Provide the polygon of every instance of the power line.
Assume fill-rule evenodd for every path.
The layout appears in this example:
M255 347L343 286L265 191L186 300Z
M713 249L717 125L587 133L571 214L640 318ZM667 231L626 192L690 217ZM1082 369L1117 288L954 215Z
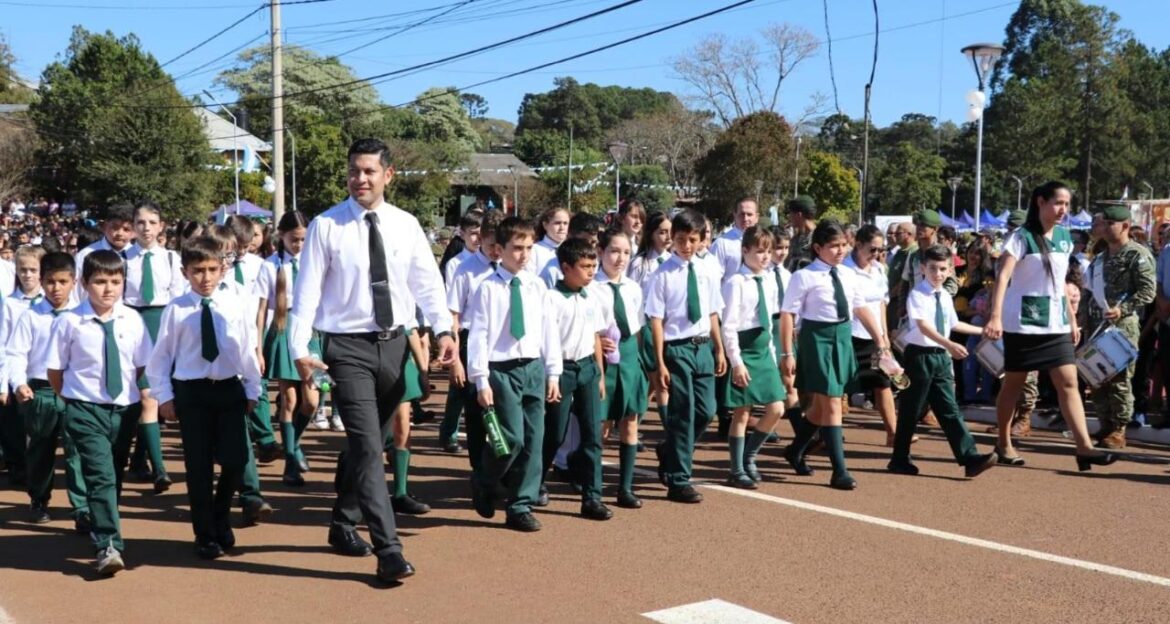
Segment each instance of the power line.
M165 62L160 64L160 68L165 67L195 51L219 37L271 5L268 3L260 5L245 15L194 46Z
M194 5L159 5L155 4L137 5L101 5L31 2L7 0L1 0L0 6L9 6L50 9L57 8L91 10L121 10L144 11L202 11L247 8L252 4ZM328 2L334 0L292 0L288 2L282 2L282 6L287 6ZM264 9L271 5L265 4Z

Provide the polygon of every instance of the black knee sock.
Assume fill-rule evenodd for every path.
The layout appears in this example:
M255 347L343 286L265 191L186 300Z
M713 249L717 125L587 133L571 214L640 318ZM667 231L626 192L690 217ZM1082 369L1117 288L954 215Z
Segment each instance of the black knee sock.
M833 476L836 480L850 476L846 465L842 427L840 426L826 426L821 428L821 437L825 445L825 448L830 458L833 470Z

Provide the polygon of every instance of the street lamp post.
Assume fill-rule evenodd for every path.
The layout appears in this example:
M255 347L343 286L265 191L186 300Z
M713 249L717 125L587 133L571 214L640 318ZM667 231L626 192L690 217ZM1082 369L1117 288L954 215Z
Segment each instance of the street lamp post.
M1022 192L1023 182L1021 178L1013 175L1009 176L1016 181L1017 185L1017 211L1021 209L1022 205Z
M794 181L794 197L799 196L799 177L800 155L800 150L802 138L799 134L796 138L796 145Z
M513 204L514 216L519 216L519 195L518 178L515 165L508 165L509 171L514 181L514 187Z
M956 214L956 202L957 190L962 181L962 176L954 176L948 179L948 184L952 192L952 219L957 219Z
M615 163L615 209L620 208L620 166L629 148L628 144L618 141L614 141L607 144L607 149Z
M859 207L858 226L861 227L863 223L864 203L865 172L861 168L854 166L853 169L858 173L859 187Z
M995 44L985 43L968 45L961 50L964 55L971 59L978 79L978 91L972 93L968 100L972 107L972 114L977 115L978 129L974 199L975 203L974 210L975 230L979 231L980 227L981 207L981 177L983 134L983 115L986 99L984 91L986 78L1004 51L1003 47Z
M292 202L292 207L294 212L297 212L296 184L296 178L297 174L296 167L296 158L295 137L290 129L285 128L285 131L288 135L290 140L291 160L291 165L292 175L291 180Z
M1154 199L1155 195L1154 188L1151 184L1144 180L1140 182L1148 189L1149 193L1147 199Z
M233 125L233 158L235 174L235 212L238 216L240 212L240 183L239 176L240 172L239 161L239 151L238 144L239 128L236 116L225 106L221 103L207 90L202 91L209 98L231 117Z

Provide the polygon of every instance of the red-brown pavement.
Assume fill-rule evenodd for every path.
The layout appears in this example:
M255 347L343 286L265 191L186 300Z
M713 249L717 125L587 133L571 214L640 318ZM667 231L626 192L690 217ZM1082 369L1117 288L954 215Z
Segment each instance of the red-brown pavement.
M265 493L277 511L265 525L236 529L238 545L230 556L207 563L193 557L177 432L169 430L164 441L175 488L161 496L150 495L146 484L128 484L122 507L128 569L110 580L95 577L87 538L73 534L63 493L55 492L52 524L30 526L23 494L9 488L0 491L0 612L15 622L324 622L347 621L434 622L648 622L641 613L717 598L790 622L1170 622L1170 573L1170 549L1163 528L1170 513L1170 455L1165 448L1130 448L1133 459L1078 475L1067 440L1044 434L1021 442L1026 468L997 467L973 481L963 478L938 430L926 431L914 450L922 475L910 478L884 472L888 452L874 416L854 413L846 429L848 461L861 487L852 493L828 489L828 460L812 457L817 475L797 478L779 458L780 445L766 445L760 464L766 478L756 497L704 486L705 502L691 506L669 503L653 477L653 450L640 454L639 492L646 504L640 511L615 508L611 522L592 522L576 516L579 502L564 485L554 484L552 506L538 512L544 531L523 535L502 528L503 513L486 522L469 509L466 454L451 456L437 449L435 423L417 428L411 490L435 508L428 516L398 518L406 554L419 574L390 589L374 582L374 558L350 559L333 554L326 545L334 456L345 440L342 433L307 432L304 445L314 468L304 489L280 484L281 462L261 467ZM700 445L695 470L699 478L716 485L726 476L726 450L710 431ZM607 445L606 500L612 504L617 450ZM946 533L926 535L876 523L884 520ZM795 506L803 503L859 514L852 518ZM660 427L648 421L647 445L658 439ZM1036 551L1029 556L1003 550L999 545ZM1121 569L1088 570L1081 562ZM427 406L440 412L441 392Z

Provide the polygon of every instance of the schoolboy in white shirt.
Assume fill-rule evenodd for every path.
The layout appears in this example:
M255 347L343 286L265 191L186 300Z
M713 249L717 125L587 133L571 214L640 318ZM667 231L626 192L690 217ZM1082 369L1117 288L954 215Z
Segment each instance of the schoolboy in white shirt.
M952 331L970 335L982 335L982 328L959 321L951 296L943 287L950 272L951 255L945 246L935 245L922 250L921 278L910 293L907 300L908 332L906 338L908 344L903 355L905 369L911 383L899 396L898 421L894 437L894 449L887 470L899 474L916 475L920 472L911 459L910 449L919 416L929 404L948 441L956 461L964 467L967 478L973 478L997 464L997 453L979 454L973 438L967 428L954 394L955 382L951 358L962 359L968 356L966 347L948 339Z
M154 352L147 367L148 378L160 405L160 415L179 419L197 557L214 560L236 545L229 521L232 499L240 484L249 453L245 419L261 391L259 362L250 338L252 321L231 295L217 289L223 273L223 261L218 242L208 238L197 238L184 245L181 265L192 289L169 304L164 311ZM221 466L218 487L212 488L216 462Z
M695 256L704 236L705 218L693 210L685 210L674 217L671 224L673 255L657 269L645 288L645 310L652 332L655 356L655 370L650 373L657 377L658 387L669 390L669 401L664 420L666 439L656 447L659 464L659 478L668 488L668 498L674 502L699 503L703 497L691 484L692 462L695 441L715 414L715 378L727 372L721 339L718 312L723 307L719 279L699 266L700 261Z
M39 263L45 252L42 247L31 245L24 245L17 248L13 258L16 268L16 286L10 291L4 292L0 302L0 345L8 345L16 321L34 304L43 299L39 276ZM27 481L26 467L27 461L26 427L23 421L23 412L17 409L12 399L0 404L0 457L5 458L9 466L10 482L14 485L25 485ZM9 389L8 378L11 374L5 362L0 361L0 394L7 394Z
M479 252L481 241L482 213L470 210L460 218L459 226L464 245L464 249L448 260L443 269L444 283L450 286L454 275L463 262L473 257Z
M79 306L57 318L52 327L46 375L55 392L66 400L66 429L76 444L81 462L90 510L93 518L91 536L96 552L97 571L106 576L124 569L122 554L124 550L118 510L118 497L132 439L141 409L137 382L150 356L151 343L140 317L120 301L124 288L125 265L121 257L112 250L98 250L87 255L81 275L88 297Z
M131 204L123 203L110 207L102 224L103 238L78 251L75 256L76 274L82 274L85 257L97 250L112 250L124 260L134 237L133 221L134 209ZM76 295L78 301L83 301L86 296L86 290L84 284L79 280Z
M24 427L23 435L27 435L27 490L30 500L30 521L40 524L51 520L47 507L51 497L56 449L64 431L65 405L49 385L46 369L52 324L57 317L74 305L72 295L75 287L74 260L69 254L58 252L44 255L39 268L44 297L19 317L7 343L7 359L13 401L22 418ZM70 438L64 435L66 485L77 533L88 534L92 525L77 452Z
M550 315L559 331L558 338L562 343L563 371L559 379L560 401L547 406L543 451L542 480L552 463L553 457L565 438L571 418L578 423L580 446L574 455L573 473L582 486L581 516L595 520L609 520L613 514L601 501L601 417L600 404L604 391L602 352L600 333L606 329L607 323L596 297L590 297L586 287L592 282L597 266L597 247L584 240L572 237L557 248L557 255L563 276L549 293L546 314ZM547 488L541 483L541 502L547 501Z
M485 409L494 408L508 452L497 458L492 445L485 445L480 474L473 481L473 504L480 517L491 518L495 514L493 491L497 484L506 484L509 494L506 525L515 530L529 532L540 530L541 526L531 511L539 495L546 402L553 403L559 400L559 377L562 371L562 354L558 333L551 315L544 310L546 290L536 277L524 270L533 245L534 231L531 224L516 217L509 217L502 222L496 232L496 242L502 247L500 268L482 282L471 299L466 316L470 327L468 341L468 380L476 385L478 404Z

